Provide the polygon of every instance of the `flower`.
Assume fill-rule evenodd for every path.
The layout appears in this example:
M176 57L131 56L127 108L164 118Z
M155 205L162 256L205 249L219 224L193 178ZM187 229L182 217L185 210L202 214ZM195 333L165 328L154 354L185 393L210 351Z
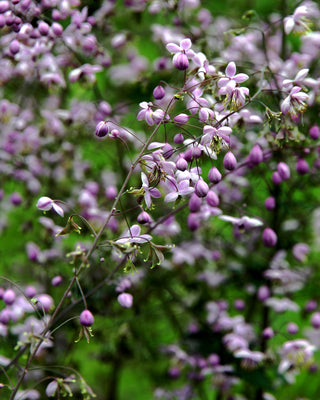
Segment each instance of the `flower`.
M145 234L140 235L141 229L139 225L135 224L136 225L132 225L129 229L122 237L115 241L115 243L120 244L138 243L139 244L145 243L151 241L152 237L151 235Z
M188 38L181 40L179 47L177 44L172 43L168 43L166 46L167 50L174 54L173 59L173 64L177 69L181 70L185 70L189 67L189 63L188 58L193 58L194 54L193 50L190 49L192 44L191 40Z
M149 182L147 176L142 172L141 174L142 186L145 204L146 204L147 208L150 208L152 202L151 197L158 198L162 197L160 192L157 188L151 187L150 189L149 184Z
M270 228L266 228L263 232L262 237L262 241L265 247L266 247L270 248L275 246L277 242L277 236L275 232Z
M48 211L52 208L56 213L62 217L64 216L64 212L62 208L57 203L56 205L56 201L51 199L51 198L44 196L38 200L37 205L36 205L39 210Z
M85 309L87 310L82 311L79 318L80 322L81 325L87 327L88 327L92 326L94 322L94 318L92 314L89 310Z
M123 292L117 298L120 305L125 308L131 308L133 303L133 296L131 294Z
M194 188L190 186L189 178L184 180L182 180L177 184L179 185L174 184L170 179L170 181L175 187L176 192L171 192L166 195L164 199L165 202L172 202L176 200L179 196L183 197L188 195L194 192Z
M305 102L309 97L307 93L301 92L301 87L295 86L294 86L291 90L289 94L283 101L281 104L281 111L284 115L288 114L293 117L296 117L299 113L303 113L306 109L307 106Z

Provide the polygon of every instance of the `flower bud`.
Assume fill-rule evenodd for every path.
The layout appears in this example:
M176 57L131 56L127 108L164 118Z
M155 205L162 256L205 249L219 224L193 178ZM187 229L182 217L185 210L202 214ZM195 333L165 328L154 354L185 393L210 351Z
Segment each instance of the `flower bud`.
M308 173L309 171L309 165L307 161L303 159L299 159L296 164L296 170L298 174L303 175Z
M231 151L228 151L225 155L223 160L223 164L226 169L231 171L235 169L237 162L237 161L234 155Z
M125 293L121 293L118 297L118 301L121 306L125 308L131 308L133 303L133 296L131 294L127 293L123 292Z
M189 116L183 113L176 115L173 119L174 122L178 124L182 125L187 123L189 119Z
M176 165L177 169L181 171L185 171L187 169L188 165L188 163L184 158L180 157L176 163Z
M240 311L244 310L245 306L245 302L241 299L236 299L234 303L234 308L239 311Z
M311 322L312 326L316 329L319 329L320 327L320 313L318 312L316 312L312 314L311 318Z
M184 140L184 137L182 133L179 133L175 135L173 140L175 144L182 144Z
M47 36L49 32L49 26L46 22L42 21L40 21L38 27L39 33L43 36Z
M50 308L51 310L54 304L53 299L53 298L47 294L39 294L41 295L37 296L38 304L39 309L43 310L46 312L50 311Z
M316 310L317 306L317 302L314 300L310 300L306 303L305 307L305 311L307 312L311 312L315 310Z
M189 201L189 210L194 213L200 210L202 203L202 199L199 197L194 193L190 198Z
M16 297L15 292L11 289L10 288L6 290L3 295L3 301L8 305L12 305L15 301Z
M209 188L206 182L201 179L199 179L196 184L195 187L195 192L198 197L205 197L207 194L209 190Z
M162 149L163 153L163 157L166 159L169 159L172 155L174 153L174 149L172 147L169 143L166 143Z
M160 85L158 85L158 87L157 85L153 91L153 96L156 100L160 100L164 98L165 94L165 92L164 88Z
M10 44L9 48L10 52L13 56L17 54L18 53L20 49L20 45L18 41L15 38Z
M102 121L100 121L97 125L95 131L95 135L100 138L106 137L109 131L109 128L106 122Z
M287 325L287 332L290 334L294 334L298 333L299 329L297 325L293 322L289 322Z
M272 328L271 327L267 327L263 330L262 335L265 339L270 339L274 336L274 332Z
M266 300L270 297L270 291L268 287L264 285L262 286L260 286L257 293L257 297L260 301L264 302Z
M310 250L309 246L305 243L298 243L294 245L292 249L293 257L294 255L295 259L301 262L304 262L306 259L307 255Z
M274 209L276 205L275 198L271 196L266 199L264 204L266 209L269 211L273 210Z
M270 248L275 246L277 242L277 236L275 232L270 228L266 228L263 232L262 239L264 246Z
M220 182L222 177L220 172L216 167L212 167L209 171L208 176L209 181L213 183L217 183Z
M282 179L280 175L276 170L275 172L273 172L272 176L272 180L275 185L279 185L282 181Z
M110 200L114 200L116 197L118 192L117 191L116 187L114 186L108 186L105 191L105 193L106 197Z
M149 214L145 211L143 211L138 215L137 220L137 222L140 224L147 224L151 222L151 218Z
M187 55L183 53L179 52L180 53L176 53L173 58L173 64L177 69L182 70L186 70L189 66L189 61Z
M31 286L27 286L25 290L25 294L28 298L32 298L36 295L36 291L35 287Z
M319 138L320 134L320 130L318 126L316 125L315 125L310 128L309 132L311 139L316 140Z
M283 162L279 162L277 166L277 170L282 180L288 180L290 177L290 170L287 164Z
M0 323L5 324L3 325L7 325L9 322L11 318L11 313L9 309L3 309L0 313Z
M0 2L0 12L1 14L7 12L10 8L10 2L8 0L4 0Z
M94 322L94 318L92 314L89 310L85 310L81 312L79 319L82 326L88 327L92 326Z
M51 285L55 287L60 286L63 281L63 279L61 275L56 275L58 276L53 277L51 281Z
M195 231L200 228L201 222L199 217L198 214L194 213L189 213L187 221L188 227L192 232Z
M257 165L263 161L263 153L260 146L257 144L255 144L252 148L249 154L249 160L253 165Z
M12 193L10 197L10 201L12 205L16 206L20 205L22 201L22 197L21 196L18 192L13 192L15 193Z
M206 198L207 204L212 207L217 207L219 204L219 198L215 192L211 190L208 191Z

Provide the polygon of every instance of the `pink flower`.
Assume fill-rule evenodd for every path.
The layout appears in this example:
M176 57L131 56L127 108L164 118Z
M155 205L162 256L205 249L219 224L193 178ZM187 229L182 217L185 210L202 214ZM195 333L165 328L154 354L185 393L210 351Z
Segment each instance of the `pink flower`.
M306 110L307 106L305 102L309 97L307 93L301 92L301 87L295 86L291 89L291 90L289 94L283 101L281 105L281 111L284 115L289 114L289 115L294 117L298 115L299 113L303 113Z
M51 198L44 196L38 200L37 205L36 205L39 210L48 211L52 208L56 213L62 217L64 216L64 212L62 208L57 204L56 204L55 200L52 200Z
M179 47L177 44L172 43L168 43L166 46L167 50L174 54L173 59L173 63L176 68L180 70L185 70L189 67L189 63L188 59L193 57L195 53L191 49L192 41L188 38L181 40Z
M133 304L133 296L131 294L123 292L118 297L118 301L121 306L125 308L131 308Z

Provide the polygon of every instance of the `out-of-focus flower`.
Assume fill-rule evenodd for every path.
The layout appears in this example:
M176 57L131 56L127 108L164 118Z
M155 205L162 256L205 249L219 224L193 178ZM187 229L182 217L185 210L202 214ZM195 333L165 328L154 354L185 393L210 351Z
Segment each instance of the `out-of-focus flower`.
M133 304L133 296L131 294L122 292L118 297L118 301L121 306L125 308L131 308Z
M307 18L308 17L310 13L307 6L303 5L298 7L297 7L292 15L285 18L284 19L284 29L286 34L293 32L297 34L303 34L310 31L310 23Z
M295 86L291 89L291 90L289 94L283 101L281 104L281 111L284 115L288 114L293 117L296 117L299 113L303 113L306 109L308 104L304 103L308 100L309 97L307 93L301 92L301 87Z

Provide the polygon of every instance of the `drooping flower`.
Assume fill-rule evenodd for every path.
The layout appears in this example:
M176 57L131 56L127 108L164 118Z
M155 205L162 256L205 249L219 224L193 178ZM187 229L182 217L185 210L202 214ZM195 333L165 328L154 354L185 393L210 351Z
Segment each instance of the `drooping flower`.
M168 43L166 46L167 50L174 54L173 59L173 64L177 69L182 70L186 70L189 66L189 61L188 59L193 57L194 56L194 52L191 48L192 43L190 39L186 38L187 39L183 39L180 43L180 46L174 43Z
M88 327L92 326L94 322L94 318L92 314L88 309L82 311L79 318L80 320L81 325L84 326Z
M171 192L166 195L164 199L165 202L172 202L176 200L179 196L184 197L182 196L187 196L192 193L194 192L194 188L190 186L189 178L184 180L182 180L177 184L176 182L175 184L170 180L172 184L173 188L174 191Z
M288 96L285 98L281 104L281 111L284 115L288 114L292 117L296 117L299 113L303 113L306 109L308 105L304 102L309 98L308 94L301 92L301 87L295 86L291 89L291 90Z
M151 197L158 198L162 197L160 192L157 188L151 187L150 189L148 179L145 173L142 172L141 175L142 184L143 194L146 206L148 207L146 208L150 208L152 203Z
M64 216L64 212L61 206L58 205L55 200L52 200L51 198L44 196L38 200L37 205L36 205L39 210L48 211L52 208L56 213L62 217Z

